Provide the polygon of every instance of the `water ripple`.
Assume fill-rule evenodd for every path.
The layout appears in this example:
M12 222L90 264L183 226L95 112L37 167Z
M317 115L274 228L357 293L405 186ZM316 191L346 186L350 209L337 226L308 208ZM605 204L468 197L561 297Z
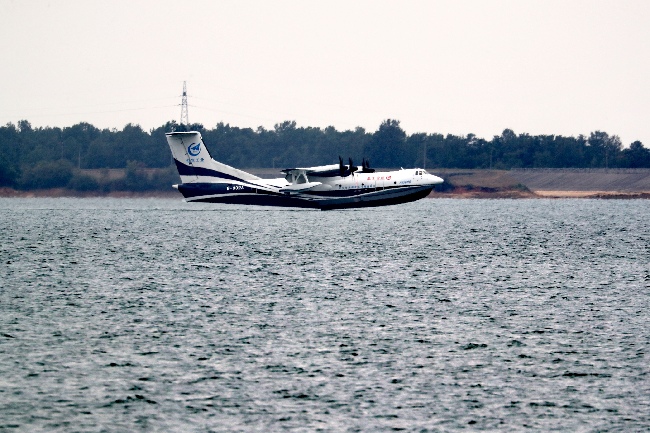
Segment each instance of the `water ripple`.
M650 385L647 355L650 344L650 232L647 201L551 200L426 200L397 207L331 212L186 204L176 200L76 199L0 199L1 232L0 259L0 431L387 431L519 430L638 431L650 429Z

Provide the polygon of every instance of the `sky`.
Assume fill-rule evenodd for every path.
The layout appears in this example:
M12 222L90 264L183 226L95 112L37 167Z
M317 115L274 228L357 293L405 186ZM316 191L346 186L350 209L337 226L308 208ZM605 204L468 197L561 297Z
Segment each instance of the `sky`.
M222 121L236 127L268 128L289 119L304 127L334 127L340 131L362 127L373 133L385 119L397 119L407 133L473 134L488 140L508 128L518 133L576 136L598 130L620 137L625 147L638 139L650 148L650 0L427 0L348 0L126 1L64 0L56 1L0 0L0 125L25 119L35 127L65 127L86 121L100 128L122 129L127 123L138 124L147 131L171 120L180 121L183 82L187 83L189 121L212 128Z

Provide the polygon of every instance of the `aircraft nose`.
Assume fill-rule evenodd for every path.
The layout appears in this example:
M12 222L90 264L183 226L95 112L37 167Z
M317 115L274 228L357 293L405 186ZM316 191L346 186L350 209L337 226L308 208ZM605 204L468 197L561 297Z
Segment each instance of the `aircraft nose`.
M445 181L441 178L437 176L433 175L431 175L431 183L434 184L440 184L444 182Z

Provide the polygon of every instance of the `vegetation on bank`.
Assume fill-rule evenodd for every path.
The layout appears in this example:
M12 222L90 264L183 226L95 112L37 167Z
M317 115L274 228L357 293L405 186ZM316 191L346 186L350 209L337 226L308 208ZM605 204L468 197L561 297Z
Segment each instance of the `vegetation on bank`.
M368 158L374 167L411 167L476 169L547 168L650 168L650 150L637 140L625 149L618 136L596 131L587 136L570 137L547 135L515 134L510 128L488 141L473 134L463 136L417 133L407 135L397 120L387 119L372 133L360 128L344 131L329 128L298 127L294 121L279 122L271 131L260 126L256 129L235 127L220 123L210 130L199 124L188 125L187 129L200 131L210 152L215 159L239 168L279 168L336 163L339 155L352 158L359 163L362 157ZM65 128L51 127L33 128L28 121L22 120L15 125L10 123L0 128L0 187L11 187L20 189L67 188L78 191L141 191L168 190L170 185L179 182L164 133L185 128L173 121L147 132L137 125L129 124L122 129L99 129L88 123L81 123ZM125 174L117 179L101 175L103 169L123 169ZM95 169L95 175L88 174L90 169Z

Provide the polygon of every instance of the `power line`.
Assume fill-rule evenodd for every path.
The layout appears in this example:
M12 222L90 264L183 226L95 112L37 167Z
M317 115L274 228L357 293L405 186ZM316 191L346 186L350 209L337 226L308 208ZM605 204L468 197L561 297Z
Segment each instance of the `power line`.
M30 118L37 117L43 117L56 116L56 117L72 115L83 115L98 114L113 113L133 111L148 110L156 109L174 107L179 105L175 104L173 105L164 105L151 107L147 107L131 108L111 110L89 111L62 112L53 113L29 114L24 113L18 117Z

